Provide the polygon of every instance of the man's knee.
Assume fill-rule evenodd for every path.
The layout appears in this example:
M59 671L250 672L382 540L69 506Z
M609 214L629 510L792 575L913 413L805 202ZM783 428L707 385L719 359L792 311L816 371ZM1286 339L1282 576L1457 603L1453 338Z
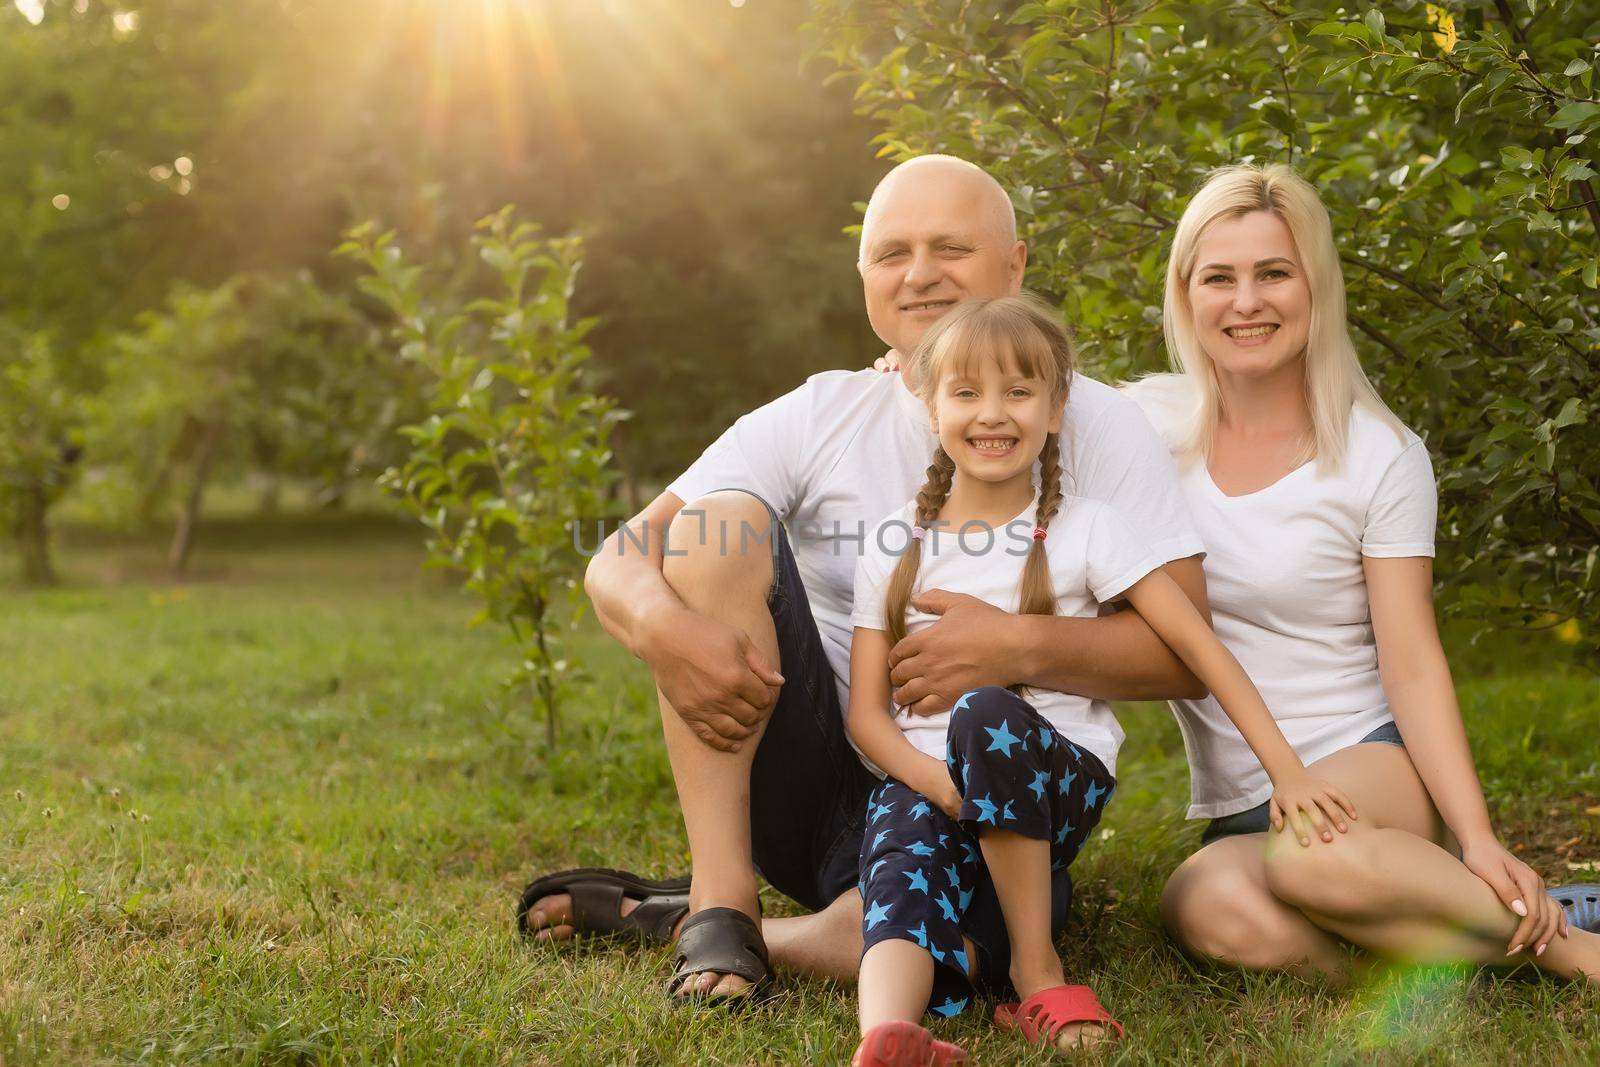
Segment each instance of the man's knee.
M694 599L717 599L744 594L765 595L773 580L773 563L779 527L764 503L752 494L735 490L722 490L690 502L672 519L664 544L663 577L688 602Z
M1253 970L1268 970L1296 964L1296 932L1263 886L1242 873L1222 866L1198 871L1185 864L1168 881L1161 902L1161 917L1170 935L1189 953L1211 961Z

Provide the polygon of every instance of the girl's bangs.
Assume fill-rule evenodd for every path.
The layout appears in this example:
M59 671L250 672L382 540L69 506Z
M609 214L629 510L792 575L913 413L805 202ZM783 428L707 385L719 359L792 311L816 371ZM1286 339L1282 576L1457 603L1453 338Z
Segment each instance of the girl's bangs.
M1053 390L1060 386L1057 364L1049 339L1025 316L1002 313L1005 309L992 304L976 310L951 328L941 340L934 355L934 379L941 378L947 373L970 378L976 376L984 362L996 358L1004 372L1044 381Z

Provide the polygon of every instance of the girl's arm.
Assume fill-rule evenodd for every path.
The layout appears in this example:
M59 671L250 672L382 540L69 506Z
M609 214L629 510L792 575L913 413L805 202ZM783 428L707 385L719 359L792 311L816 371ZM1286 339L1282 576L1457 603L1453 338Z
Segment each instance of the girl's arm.
M850 658L850 695L846 723L849 736L867 757L887 774L925 796L954 818L961 801L944 762L917 750L891 717L887 632L880 630L855 627Z
M1170 577L1160 570L1152 572L1123 594L1154 630L1208 687L1258 757L1274 785L1271 814L1273 828L1281 830L1286 817L1302 845L1309 845L1307 821L1326 842L1333 839L1323 814L1343 833L1347 828L1342 815L1357 818L1352 803L1341 792L1308 772L1282 733L1252 682L1231 652L1221 643L1184 593Z
M1414 766L1441 816L1460 842L1464 864L1492 887L1509 909L1524 918L1509 943L1513 953L1525 945L1545 944L1553 934L1567 935L1565 913L1545 894L1541 876L1502 847L1492 829L1461 717L1450 670L1439 639L1432 601L1432 560L1426 557L1363 558L1382 685Z

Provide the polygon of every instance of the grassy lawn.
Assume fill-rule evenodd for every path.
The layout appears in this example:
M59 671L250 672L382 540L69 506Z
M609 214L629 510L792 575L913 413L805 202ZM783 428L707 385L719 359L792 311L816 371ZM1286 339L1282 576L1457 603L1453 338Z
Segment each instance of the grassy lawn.
M597 862L665 874L686 869L686 853L646 675L595 632L578 650L602 681L589 702L568 712L560 751L546 755L530 711L499 692L511 655L494 631L465 628L474 606L440 575L421 571L417 538L405 525L347 515L208 527L190 580L180 587L160 576L160 544L70 530L59 591L0 591L0 1062L843 1063L855 1045L851 989L787 976L773 1010L743 1017L671 1010L660 991L667 953L548 949L517 943L510 922L515 893L535 871ZM1600 1062L1600 994L1547 982L1437 968L1370 967L1350 989L1191 968L1156 931L1155 905L1164 876L1198 840L1180 818L1187 787L1179 733L1162 707L1128 706L1122 784L1099 837L1076 864L1078 923L1063 944L1071 973L1092 983L1131 1033L1106 1062ZM1600 845L1600 682L1559 666L1547 647L1507 641L1456 655L1467 720L1502 833L1552 881L1594 879ZM986 1063L1032 1062L978 1014L942 1028Z

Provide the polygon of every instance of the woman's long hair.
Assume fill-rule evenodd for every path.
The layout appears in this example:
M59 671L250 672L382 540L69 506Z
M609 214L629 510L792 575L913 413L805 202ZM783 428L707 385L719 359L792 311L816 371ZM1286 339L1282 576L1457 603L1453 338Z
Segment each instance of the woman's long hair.
M995 359L1029 377L1041 379L1058 409L1066 404L1076 360L1071 338L1053 308L1035 295L1025 292L1014 296L965 301L932 326L903 369L909 385L932 411L940 381L949 373L967 373L980 360ZM920 567L923 543L912 539L891 576L885 595L885 619L891 644L906 637L906 614ZM1057 607L1043 539L1034 538L1021 577L1020 614L1055 614ZM955 476L955 464L942 447L937 445L924 482L916 497L916 526L930 530L949 496ZM1062 505L1060 434L1048 433L1039 457L1041 485L1036 525L1047 530Z
M1359 403L1400 434L1403 427L1380 398L1362 369L1346 323L1346 293L1329 217L1314 187L1285 165L1236 165L1214 170L1190 202L1177 225L1165 285L1163 326L1170 359L1189 385L1184 425L1176 444L1182 457L1208 459L1223 410L1214 364L1199 341L1188 292L1201 240L1215 223L1259 211L1270 212L1285 223L1299 253L1310 291L1311 315L1305 358L1305 392L1313 426L1300 447L1297 463L1315 460L1329 470L1337 470L1344 459L1351 406Z

